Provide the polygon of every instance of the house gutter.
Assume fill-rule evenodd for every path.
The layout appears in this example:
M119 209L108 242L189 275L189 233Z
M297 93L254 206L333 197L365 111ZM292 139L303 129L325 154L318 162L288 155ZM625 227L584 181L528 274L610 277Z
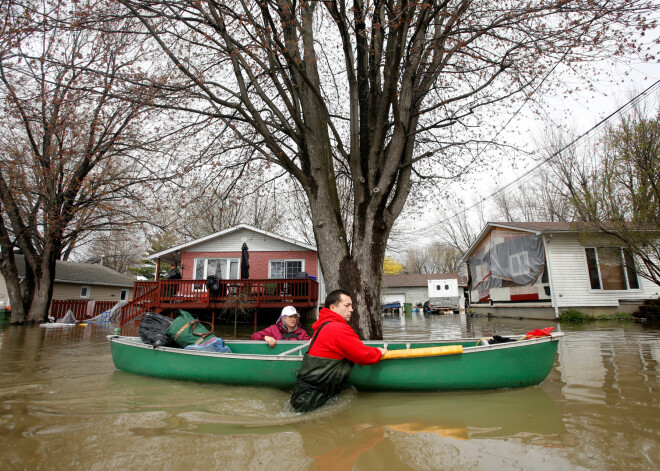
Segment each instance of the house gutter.
M559 316L558 307L556 300L556 295L553 280L551 264L549 256L549 251L548 247L553 234L547 236L543 234L544 252L545 254L546 264L548 271L548 277L550 285L551 297L551 304L554 309L555 313L555 317L557 320Z

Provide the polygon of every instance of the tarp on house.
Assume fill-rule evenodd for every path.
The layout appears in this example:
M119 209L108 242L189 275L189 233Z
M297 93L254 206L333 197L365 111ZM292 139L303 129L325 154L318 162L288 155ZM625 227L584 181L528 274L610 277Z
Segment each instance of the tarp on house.
M467 261L470 272L471 280L470 289L478 291L480 300L486 298L489 294L491 289L501 287L504 280L510 281L523 286L535 284L543 271L545 266L545 260L542 236L519 231L497 229L493 229L480 245L475 250L472 256Z

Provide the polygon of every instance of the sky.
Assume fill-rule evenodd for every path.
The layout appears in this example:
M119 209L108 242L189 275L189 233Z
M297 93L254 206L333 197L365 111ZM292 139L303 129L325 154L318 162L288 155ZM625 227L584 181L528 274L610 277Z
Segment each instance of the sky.
M584 90L555 97L546 97L542 115L537 115L530 109L522 110L518 119L511 123L505 133L508 141L537 154L541 150L543 133L547 126L560 126L573 131L576 136L584 133L629 101L634 96L660 80L660 63L634 61L613 63L608 60L594 65L594 91ZM438 224L453 224L453 220L445 221L447 217L453 215L480 200L491 201L491 194L507 184L514 186L506 191L515 191L516 182L539 163L523 153L512 152L496 164L501 173L495 178L487 172L475 172L465 181L447 186L447 193L454 196L449 198L440 198L430 202L425 216L401 219L412 245L421 246L431 244ZM660 104L660 94L656 93L644 99L647 104ZM486 220L494 220L485 210Z

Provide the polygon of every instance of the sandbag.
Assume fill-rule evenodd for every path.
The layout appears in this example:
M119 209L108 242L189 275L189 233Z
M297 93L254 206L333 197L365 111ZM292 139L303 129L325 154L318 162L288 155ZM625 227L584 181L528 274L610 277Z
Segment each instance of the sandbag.
M167 330L173 322L173 320L167 317L158 314L147 312L144 317L140 322L139 329L139 333L140 337L145 344L153 345L155 347L161 346L172 347L176 347L179 345L167 334Z
M202 343L217 338L202 324L206 324L210 327L210 323L197 320L188 312L183 310L179 310L179 315L167 329L167 333L176 343L185 348L189 345L198 345Z

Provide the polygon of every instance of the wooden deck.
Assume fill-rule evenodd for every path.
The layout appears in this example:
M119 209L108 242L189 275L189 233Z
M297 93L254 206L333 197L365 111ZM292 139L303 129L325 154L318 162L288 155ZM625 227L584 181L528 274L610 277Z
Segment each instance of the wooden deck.
M135 282L132 301L122 308L120 325L124 325L133 321L145 312L169 312L177 309L218 311L239 305L243 308L258 310L268 308L281 308L287 305L292 305L300 309L316 307L318 303L318 283L311 279L249 279L245 280L221 280L218 293L209 293L205 280L165 280L149 282Z

